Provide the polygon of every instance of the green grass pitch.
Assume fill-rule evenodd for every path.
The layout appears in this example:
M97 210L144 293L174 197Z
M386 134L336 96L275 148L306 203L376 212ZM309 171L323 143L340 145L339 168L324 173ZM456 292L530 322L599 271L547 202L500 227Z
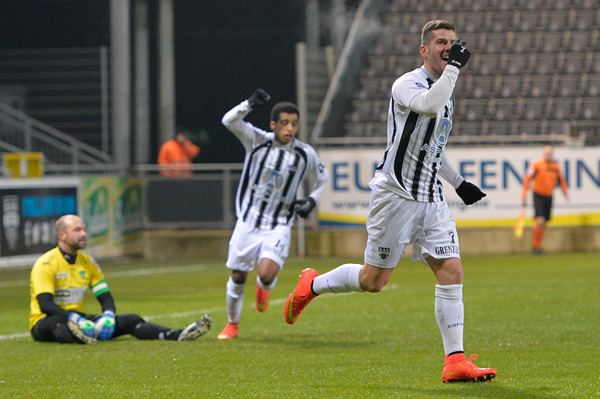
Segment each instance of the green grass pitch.
M344 262L362 263L362 259L320 258L290 259L282 271L268 311L260 314L254 306L255 273L249 274L239 338L222 342L215 338L226 323L225 284L229 274L223 262L203 263L181 262L157 263L139 260L106 262L102 265L120 313L137 313L153 322L179 328L208 312L215 318L212 330L206 335L193 342L138 341L128 336L90 346L35 343L27 333L29 308L29 269L0 270L0 398L328 398L532 398L536 399L600 398L599 348L600 340L600 267L597 254L562 254L538 256L481 256L464 258L465 347L467 354L479 353L478 366L496 368L499 376L491 382L476 384L442 384L443 348L433 311L435 279L424 265L403 258L383 293L324 295L315 299L293 327L284 322L283 306L302 269L311 266L321 274ZM97 313L99 306L90 293L86 300L88 313Z

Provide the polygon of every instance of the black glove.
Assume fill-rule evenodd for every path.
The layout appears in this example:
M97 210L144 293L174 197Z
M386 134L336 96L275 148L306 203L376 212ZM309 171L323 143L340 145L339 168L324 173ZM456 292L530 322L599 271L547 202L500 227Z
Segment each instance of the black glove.
M481 191L479 187L465 180L460 185L456 190L457 193L466 205L472 205L487 195Z
M315 201L310 197L306 200L300 200L296 202L295 206L295 210L298 215L299 216L304 219L309 215L316 205Z
M252 94L248 100L249 103L252 108L266 104L270 99L271 97L267 92L262 89L258 88L260 89L256 89L254 93Z
M468 49L465 47L466 41L458 39L457 37L454 41L449 52L448 64L456 67L460 69L469 61L471 55Z

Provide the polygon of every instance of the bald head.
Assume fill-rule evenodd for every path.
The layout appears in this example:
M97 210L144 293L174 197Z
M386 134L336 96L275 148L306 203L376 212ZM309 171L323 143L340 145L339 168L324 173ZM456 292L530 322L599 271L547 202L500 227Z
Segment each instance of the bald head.
M79 249L85 248L87 243L87 235L85 229L85 225L82 219L76 215L63 215L56 222L56 231L58 239L58 245L65 252L73 254Z

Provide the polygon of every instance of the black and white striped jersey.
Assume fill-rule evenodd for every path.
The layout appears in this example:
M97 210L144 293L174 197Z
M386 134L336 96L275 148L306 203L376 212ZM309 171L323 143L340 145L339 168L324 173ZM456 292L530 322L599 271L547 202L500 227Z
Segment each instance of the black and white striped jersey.
M459 72L458 68L447 66L439 80L435 79L431 73L423 66L405 74L395 81L392 87L387 126L387 148L383 158L370 184L387 187L404 198L424 202L438 202L443 200L441 182L438 175L445 147L452 129L452 116L454 112L454 99L452 93Z
M257 228L271 229L278 225L292 225L294 221L294 206L298 189L306 174L315 175L315 186L309 196L318 202L321 197L329 178L328 172L321 162L313 147L296 139L286 145L277 144L274 132L267 132L243 120L252 110L247 100L225 113L222 122L242 143L246 152L243 170L236 197L236 216Z

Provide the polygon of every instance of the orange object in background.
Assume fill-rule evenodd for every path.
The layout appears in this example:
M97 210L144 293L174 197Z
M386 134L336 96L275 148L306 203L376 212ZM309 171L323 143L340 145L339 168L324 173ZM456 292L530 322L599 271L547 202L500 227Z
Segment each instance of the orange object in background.
M160 150L158 157L158 164L163 166L159 172L163 175L173 177L188 177L192 175L191 167L192 165L192 160L200 153L201 149L190 141L185 133L181 132L178 132L175 138L164 143Z

